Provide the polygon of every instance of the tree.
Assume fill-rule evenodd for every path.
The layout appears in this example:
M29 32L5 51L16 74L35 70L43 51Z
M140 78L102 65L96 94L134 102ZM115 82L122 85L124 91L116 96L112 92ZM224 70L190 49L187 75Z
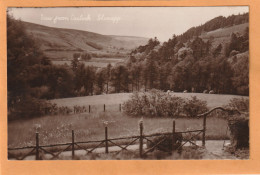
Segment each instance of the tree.
M221 54L222 48L222 44L220 44L214 49L213 54L213 56L216 57Z
M128 71L126 67L122 65L119 65L112 68L111 72L111 76L112 86L114 86L115 90L115 92L120 93L122 89L123 90L127 92L129 91L128 87L129 83L128 75Z
M200 37L196 37L190 44L189 47L193 50L193 54L194 58L198 60L199 59L207 55L209 51L210 47L210 42L206 42L206 44Z
M159 53L159 54L162 59L162 60L166 61L170 60L174 57L175 53L175 48L178 42L177 39L176 35L173 35L173 38L168 40L168 42L164 42L162 46L161 48L160 46Z
M159 88L162 90L166 90L164 91L171 89L170 84L168 78L170 75L171 70L171 66L170 64L166 64L162 66L159 69Z
M86 69L86 75L84 77L84 86L86 89L86 94L89 95L89 94L93 95L94 91L94 85L96 77L96 71L94 67L92 66L87 66Z
M79 62L78 58L74 57L72 61L71 62L71 67L74 73L75 71L76 73L76 71L78 68L80 62Z
M148 59L146 63L146 66L144 72L145 70L145 77L143 78L147 79L147 80L149 84L149 88L151 89L155 88L157 79L158 79L158 66L155 64L157 64L156 61L155 61L152 59Z
M96 78L96 82L99 89L98 95L99 94L103 92L103 88L105 83L106 75L106 68L104 68L100 70L97 72Z
M109 83L111 79L111 73L112 65L109 63L106 68L105 81L106 79L106 92L108 95L108 91Z
M80 58L81 54L82 53L74 53L73 56L74 59L76 59Z
M90 60L92 57L90 53L84 52L86 53L82 53L81 55L81 59L85 61Z
M73 74L71 70L70 71L67 67L60 65L62 66L56 66L52 67L50 71L46 74L48 74L48 76L46 84L50 87L51 97L52 98L60 98L69 97L73 95L73 87L74 89L73 80ZM44 72L40 73L43 74L44 74Z
M232 80L233 72L230 63L223 57L221 58L215 59L215 60L211 62L211 71L209 81L209 85L210 89L211 89L218 93L232 93L233 91Z
M8 103L14 103L18 100L28 95L30 91L30 86L27 82L27 80L31 75L27 72L33 65L41 63L42 54L39 49L36 45L34 39L28 36L23 25L21 21L16 20L11 16L7 13L7 73L8 77L7 81L8 91Z
M236 94L245 95L249 95L249 60L248 53L246 52L238 58L236 63L234 63L233 70L234 74L232 78L232 83ZM242 70L244 71L241 71Z
M128 71L129 71L129 74L131 78L130 78L132 85L132 92L134 88L133 87L135 84L135 88L138 92L140 88L140 87L142 71L142 65L139 63L135 63L137 64L133 64Z

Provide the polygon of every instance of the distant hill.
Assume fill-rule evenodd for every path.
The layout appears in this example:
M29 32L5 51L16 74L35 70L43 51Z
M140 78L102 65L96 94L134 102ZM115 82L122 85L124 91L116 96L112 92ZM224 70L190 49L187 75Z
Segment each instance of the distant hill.
M131 50L140 45L147 44L148 38L129 36L121 36L103 35L91 32L71 29L57 28L49 27L32 23L27 22L23 22L26 29L26 32L34 37L41 50L43 51L45 55L49 57L53 60L65 60L72 59L74 53L85 52L91 53L95 57L124 57Z

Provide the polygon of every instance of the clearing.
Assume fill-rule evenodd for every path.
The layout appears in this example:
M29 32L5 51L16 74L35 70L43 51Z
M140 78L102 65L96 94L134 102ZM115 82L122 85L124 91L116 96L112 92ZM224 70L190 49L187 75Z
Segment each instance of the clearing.
M55 103L59 106L63 106L72 107L75 105L85 106L90 105L100 105L101 109L103 104L110 105L118 104L122 104L123 103L129 99L132 93L119 93L115 94L107 94L103 95L87 96L82 97L64 98L51 100L49 101ZM175 92L170 94L173 95L180 97L187 98L192 98L190 97L195 96L199 99L207 101L208 107L211 108L227 105L232 98L244 98L248 99L250 97L234 95L214 94L193 93L180 93Z

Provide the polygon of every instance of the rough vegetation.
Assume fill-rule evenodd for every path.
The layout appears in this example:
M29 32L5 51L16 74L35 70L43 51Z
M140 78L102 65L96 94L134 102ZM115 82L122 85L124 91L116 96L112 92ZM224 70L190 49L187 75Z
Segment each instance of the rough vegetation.
M249 112L249 99L243 98L233 98L233 100L232 98L226 107L228 108L235 109L236 109L242 112Z
M176 133L174 136L174 142L173 140L173 136L171 135L165 135L157 136L154 138L150 140L152 141L147 141L147 147L148 149L152 149L152 151L157 150L163 151L165 152L180 151L181 151L181 147L180 147L182 143L183 139L183 137L181 133Z
M123 109L126 114L136 116L144 115L145 116L170 117L181 117L179 116L195 117L199 114L207 111L207 105L206 101L203 101L194 96L190 99L187 99L179 97L169 95L166 93L162 91L153 89L153 90L146 92L138 92L133 94L130 99L123 104Z
M236 115L230 118L229 117L228 123L231 133L231 144L233 148L238 149L249 148L249 116L248 114L245 114L241 115Z

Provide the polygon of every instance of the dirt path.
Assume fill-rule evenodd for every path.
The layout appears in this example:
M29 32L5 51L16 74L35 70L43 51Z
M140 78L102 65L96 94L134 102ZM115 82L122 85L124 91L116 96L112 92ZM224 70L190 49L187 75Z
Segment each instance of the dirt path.
M204 152L202 160L203 159L207 159L205 160L210 159L238 159L235 156L229 153L224 151L223 149L223 145L224 141L217 141L209 140L211 141L206 141L206 151ZM228 144L231 142L229 141L225 141L226 144Z

